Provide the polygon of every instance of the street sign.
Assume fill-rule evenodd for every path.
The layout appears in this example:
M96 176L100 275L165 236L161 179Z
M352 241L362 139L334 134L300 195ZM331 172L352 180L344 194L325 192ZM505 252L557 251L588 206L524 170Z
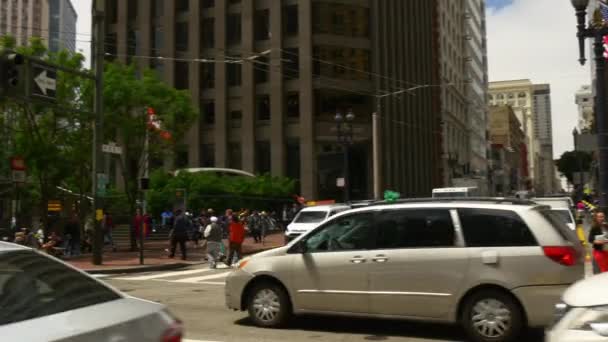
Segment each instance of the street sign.
M60 200L49 200L47 206L47 210L50 212L61 212L62 210L62 204Z
M110 142L107 144L103 144L102 147L102 152L106 153L115 154L119 155L122 154L122 147L118 146L115 142Z
M34 62L31 65L32 85L31 92L31 96L34 97L54 101L56 96L57 73L55 68L44 65L38 64Z
M106 190L108 182L108 177L107 175L102 173L98 173L97 176L97 195L102 197L106 195Z

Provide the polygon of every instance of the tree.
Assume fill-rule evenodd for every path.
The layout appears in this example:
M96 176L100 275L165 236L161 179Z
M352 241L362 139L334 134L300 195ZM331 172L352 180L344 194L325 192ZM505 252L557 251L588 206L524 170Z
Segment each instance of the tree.
M196 119L197 114L190 97L188 91L175 89L160 80L155 72L148 69L140 73L136 66L117 63L107 63L105 69L104 90L105 136L107 140L118 141L123 148L123 153L118 160L123 180L123 186L129 202L131 212L134 211L139 192L138 181L143 175L145 159L145 142L147 126L146 115L146 108L153 107L162 122L163 128L170 133L176 140L180 140ZM176 147L173 141L167 141L151 131L149 149L149 161L162 161L173 154Z
M574 181L574 172L589 172L591 166L592 158L591 154L586 152L578 151L569 151L563 153L561 157L557 160L556 164L559 172L567 178L568 182L573 183Z

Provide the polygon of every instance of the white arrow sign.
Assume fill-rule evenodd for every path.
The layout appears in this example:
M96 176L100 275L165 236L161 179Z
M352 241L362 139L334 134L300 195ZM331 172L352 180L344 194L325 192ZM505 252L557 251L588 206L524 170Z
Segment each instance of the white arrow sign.
M34 80L44 95L47 95L47 91L50 90L55 91L56 89L56 80L47 76L47 70L43 70Z

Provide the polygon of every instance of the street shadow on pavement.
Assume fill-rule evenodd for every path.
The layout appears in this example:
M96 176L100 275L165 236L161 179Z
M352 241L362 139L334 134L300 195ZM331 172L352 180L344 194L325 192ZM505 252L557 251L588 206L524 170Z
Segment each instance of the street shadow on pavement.
M375 341L383 341L388 340L392 337L416 338L433 340L460 341L465 342L467 339L462 329L455 325L416 322L410 321L355 318L351 318L327 316L299 316L292 319L286 329L289 330L298 330L310 332L323 332L353 334L364 335L364 340ZM544 334L542 330L536 329L530 329L517 341L524 342L542 342L544 339ZM239 320L235 321L235 324L250 327L255 326L247 317Z

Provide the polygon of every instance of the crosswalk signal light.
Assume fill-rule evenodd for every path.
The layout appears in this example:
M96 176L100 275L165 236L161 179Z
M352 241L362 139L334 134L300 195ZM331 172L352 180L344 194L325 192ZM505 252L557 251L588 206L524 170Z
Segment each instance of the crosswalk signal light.
M11 95L16 92L21 83L20 67L24 62L24 57L20 54L10 51L5 51L0 54L0 95Z

